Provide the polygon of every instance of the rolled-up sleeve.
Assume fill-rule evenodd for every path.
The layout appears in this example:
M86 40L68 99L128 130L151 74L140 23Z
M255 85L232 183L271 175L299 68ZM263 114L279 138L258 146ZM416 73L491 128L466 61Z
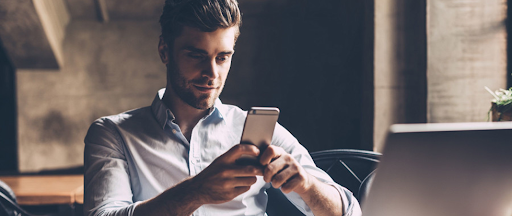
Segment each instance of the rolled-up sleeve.
M133 201L128 166L123 148L122 141L115 128L114 124L106 118L102 118L97 120L91 125L85 138L84 163L85 167L84 184L84 215L91 216L102 216L127 215L131 216L136 205Z
M332 182L323 182L325 183L332 186L336 188L340 195L343 203L344 216L361 216L362 212L359 203L355 197L354 197L352 192L336 183Z
M279 146L292 155L302 166L307 172L323 182L334 187L339 192L343 205L344 216L361 216L362 214L359 203L355 197L354 197L352 192L333 181L329 175L316 166L309 153L296 139L292 134L279 124L275 128L272 144ZM291 192L292 193L284 194L301 212L308 216L313 216L312 211L297 193Z

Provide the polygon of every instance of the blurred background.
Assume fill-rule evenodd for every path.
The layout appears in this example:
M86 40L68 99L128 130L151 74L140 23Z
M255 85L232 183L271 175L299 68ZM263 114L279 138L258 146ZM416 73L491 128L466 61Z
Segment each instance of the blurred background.
M496 89L509 87L510 71L508 67L508 1L502 0L239 0L243 23L232 65L224 91L220 97L223 102L248 109L252 106L278 106L281 111L279 122L291 132L310 151L339 148L363 149L380 151L389 126L394 123L455 122L486 121L492 97L484 88ZM97 118L144 106L149 106L159 89L165 87L165 67L159 60L157 49L160 27L158 21L165 0L0 0L0 172L19 172L24 173L83 166L83 140L90 124Z

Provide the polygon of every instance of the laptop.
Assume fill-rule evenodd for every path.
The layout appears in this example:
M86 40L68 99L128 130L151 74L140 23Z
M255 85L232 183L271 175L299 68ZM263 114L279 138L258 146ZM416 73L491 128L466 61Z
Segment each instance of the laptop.
M393 125L386 140L381 161L377 169L368 194L362 207L363 216L512 216L512 122L450 123L426 124L409 124Z

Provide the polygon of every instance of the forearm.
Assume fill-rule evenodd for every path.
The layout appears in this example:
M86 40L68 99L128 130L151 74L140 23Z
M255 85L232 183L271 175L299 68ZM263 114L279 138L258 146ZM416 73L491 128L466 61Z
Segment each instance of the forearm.
M155 197L141 203L137 205L134 211L134 216L155 215L184 216L188 216L192 214L195 210L199 208L202 204L197 197L197 193L190 187L192 179L189 178L185 180Z
M340 195L338 191L332 186L324 183L319 180L315 177L310 175L311 187L307 191L303 193L299 193L300 196L313 212L315 216L339 216L343 215L343 203Z

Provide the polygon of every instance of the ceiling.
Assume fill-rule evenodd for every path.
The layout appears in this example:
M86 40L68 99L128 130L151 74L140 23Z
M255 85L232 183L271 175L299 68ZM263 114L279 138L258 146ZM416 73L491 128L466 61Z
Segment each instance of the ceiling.
M96 20L100 19L100 15L99 11L98 2L104 1L108 14L110 20L158 20L158 19L162 12L165 0L64 0L67 4L69 13L70 13L72 20ZM239 4L242 12L245 15L261 12L268 8L291 0L239 0Z
M163 9L164 0L115 0L104 0L108 14L110 20L151 20L158 19ZM65 0L67 4L69 13L70 13L72 20L90 20L99 19L99 9L98 2L102 0Z

